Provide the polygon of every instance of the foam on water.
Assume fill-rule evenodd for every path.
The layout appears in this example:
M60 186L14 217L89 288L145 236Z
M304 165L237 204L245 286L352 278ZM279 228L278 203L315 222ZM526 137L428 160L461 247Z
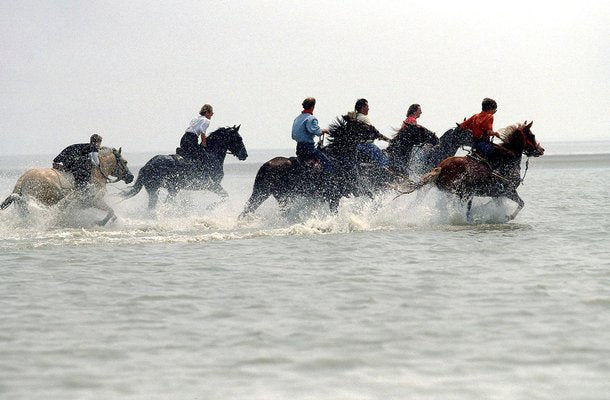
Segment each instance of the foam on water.
M155 243L184 243L247 239L259 237L300 235L317 235L382 230L435 228L439 226L466 225L466 208L452 197L432 189L425 192L396 197L396 193L390 191L379 195L375 198L352 198L342 199L338 214L329 213L327 205L303 200L299 201L285 214L280 213L276 200L268 199L255 214L242 220L238 218L243 203L234 200L226 202L211 210L205 208L215 200L208 194L197 192L181 192L174 203L162 203L154 212L147 209L145 196L123 202L115 195L108 195L108 203L115 209L118 219L107 226L101 227L95 224L105 215L101 211L92 209L66 210L29 204L29 215L23 216L13 206L0 214L0 232L4 239L2 246L6 248L47 246ZM497 202L476 200L472 210L475 224L495 224L505 222L505 215L515 209L511 201Z

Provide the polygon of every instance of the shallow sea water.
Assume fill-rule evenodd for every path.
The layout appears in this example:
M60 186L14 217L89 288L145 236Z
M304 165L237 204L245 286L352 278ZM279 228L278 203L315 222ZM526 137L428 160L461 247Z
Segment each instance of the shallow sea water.
M355 199L343 201L338 215L329 215L322 206L281 219L274 201L269 199L251 220L237 221L257 169L268 153L245 163L229 162L224 183L232 198L212 212L204 209L215 197L206 193L183 192L175 204L163 205L155 215L147 212L145 192L122 203L116 194L124 185L111 186L109 200L120 217L111 227L94 227L101 215L91 210L65 215L53 209L33 208L32 215L23 221L12 208L0 212L0 398L15 399L492 399L606 399L610 390L610 206L610 152L578 154L560 149L530 162L525 184L518 191L527 204L515 220L505 224L501 218L515 206L507 201L499 207L483 198L475 203L476 224L465 224L463 210L432 189L421 198L388 193L372 202ZM0 197L4 198L25 168L47 163L43 157L0 157ZM134 173L150 155L133 155Z

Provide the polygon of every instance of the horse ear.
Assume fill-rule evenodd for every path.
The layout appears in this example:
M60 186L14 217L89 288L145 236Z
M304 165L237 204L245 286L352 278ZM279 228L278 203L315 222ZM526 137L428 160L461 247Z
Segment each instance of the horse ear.
M526 126L528 129L531 128L532 124L533 126L533 121L531 121L528 125L526 120Z
M234 127L236 131L240 131L239 130L241 126L241 124L240 124L236 126L234 126Z
M118 150L118 154L120 155L122 150L122 148L121 146Z

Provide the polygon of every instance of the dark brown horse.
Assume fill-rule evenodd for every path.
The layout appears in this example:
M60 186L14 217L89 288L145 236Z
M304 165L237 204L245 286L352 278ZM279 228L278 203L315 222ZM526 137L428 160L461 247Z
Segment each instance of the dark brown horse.
M467 202L467 220L471 222L471 214L472 200L474 196L497 198L505 197L517 203L518 207L512 214L506 216L507 220L513 220L525 204L515 189L521 184L520 167L522 155L538 157L544 154L544 150L537 141L531 130L532 122L526 123L509 126L501 131L502 144L495 146L494 155L487 161L468 156L462 157L448 157L429 173L423 176L419 182L411 185L407 185L406 190L400 190L401 194L409 193L429 184L433 184L440 190L453 193L463 202Z
M332 212L336 212L338 208L340 199L351 194L357 195L359 186L357 153L356 145L372 138L373 133L368 125L347 117L341 117L329 126L329 145L322 150L333 162L333 173L325 173L321 166L315 162L299 160L295 157L276 157L264 163L258 170L253 187L253 191L240 216L242 218L252 213L267 199L272 196L277 200L281 209L285 212L292 202L297 198L305 198L324 201L328 204Z

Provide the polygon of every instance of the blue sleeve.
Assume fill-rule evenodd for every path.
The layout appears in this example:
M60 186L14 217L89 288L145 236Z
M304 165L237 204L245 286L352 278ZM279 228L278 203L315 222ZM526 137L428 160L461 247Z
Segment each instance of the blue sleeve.
M317 118L313 117L309 117L305 122L305 127L308 132L314 135L319 136L321 135L321 128L319 127Z

